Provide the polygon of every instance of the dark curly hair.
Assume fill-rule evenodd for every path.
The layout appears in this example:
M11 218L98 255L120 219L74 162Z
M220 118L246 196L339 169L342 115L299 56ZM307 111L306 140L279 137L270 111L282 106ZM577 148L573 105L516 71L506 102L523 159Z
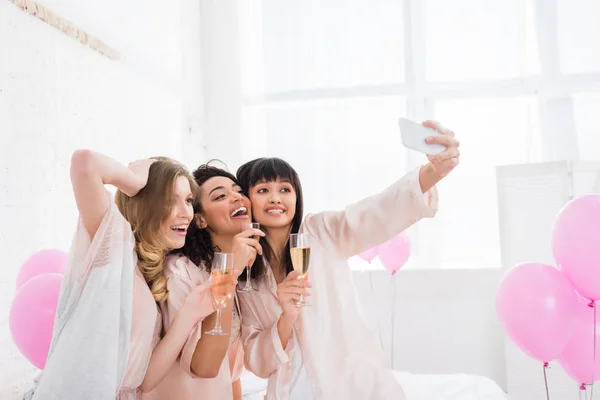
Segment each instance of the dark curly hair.
M278 179L288 180L296 193L296 202L295 215L292 221L291 233L298 233L303 219L303 197L302 188L298 174L290 164L279 158L272 157L270 158L259 158L248 162L239 167L236 174L238 183L241 187L245 195L248 196L250 188L263 181L272 182ZM251 270L251 276L253 279L263 276L266 268L262 256L257 258ZM294 269L291 261L290 244L288 239L283 254L282 266L285 268L286 275ZM274 251L269 245L265 237L261 237L259 242L263 250L263 256L268 262L272 263L274 256ZM243 282L246 278L246 274L242 274L238 279Z
M210 272L215 251L210 235L207 229L200 229L194 220L190 225L187 232L184 246L180 249L172 251L172 254L182 254L199 267L204 266ZM226 170L212 165L211 164L219 160L213 160L201 165L193 172L194 179L199 188L212 177L225 177L230 179L236 183L238 182L235 176ZM194 216L202 212L202 208L200 200L198 195L198 200L194 205Z

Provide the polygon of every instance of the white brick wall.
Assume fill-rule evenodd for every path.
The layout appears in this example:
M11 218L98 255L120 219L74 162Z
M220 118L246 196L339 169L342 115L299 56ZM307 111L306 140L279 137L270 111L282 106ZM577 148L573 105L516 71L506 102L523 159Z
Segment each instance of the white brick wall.
M9 2L0 0L0 253L3 259L0 277L0 399L17 399L29 386L35 371L13 345L8 328L8 312L14 294L15 278L21 263L34 251L43 248L68 249L76 218L76 210L71 190L68 171L71 153L78 148L91 148L111 155L123 162L153 155L164 155L180 158L184 155L184 139L188 139L184 125L184 102L181 95L164 84L158 84L125 67L118 62L110 61L20 10ZM190 149L188 140L185 154L195 155L194 165L202 158L201 150Z

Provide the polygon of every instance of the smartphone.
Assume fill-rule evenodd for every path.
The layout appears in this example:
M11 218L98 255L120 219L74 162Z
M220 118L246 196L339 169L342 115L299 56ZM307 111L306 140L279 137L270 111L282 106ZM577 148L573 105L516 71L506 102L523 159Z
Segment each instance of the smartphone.
M439 144L429 144L425 142L425 139L430 136L438 136L442 134L433 129L424 127L420 124L405 118L399 118L399 126L403 145L408 148L428 155L435 155L443 152L446 148L446 146Z

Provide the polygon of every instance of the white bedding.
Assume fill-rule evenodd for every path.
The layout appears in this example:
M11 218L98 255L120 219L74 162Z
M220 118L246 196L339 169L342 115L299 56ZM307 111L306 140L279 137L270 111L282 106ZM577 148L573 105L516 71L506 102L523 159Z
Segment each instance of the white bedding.
M493 380L480 376L460 374L446 375L425 375L396 371L395 375L405 391L408 400L508 400L508 397ZM243 400L263 400L266 388L266 381L251 374L242 375Z

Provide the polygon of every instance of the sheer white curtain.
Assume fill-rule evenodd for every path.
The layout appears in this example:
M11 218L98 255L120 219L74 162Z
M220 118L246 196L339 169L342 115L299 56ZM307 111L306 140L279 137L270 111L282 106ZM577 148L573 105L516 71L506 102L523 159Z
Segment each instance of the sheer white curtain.
M495 168L499 165L569 158L599 159L600 129L592 120L600 102L600 26L594 22L600 17L600 3L595 0L320 0L233 0L237 14L235 18L239 39L239 99L241 160L266 155L283 157L298 169L304 185L307 212L337 208L379 191L407 171L425 161L421 155L403 150L395 120L402 115L416 120L437 119L455 131L462 144L462 165L440 185L441 207L438 216L409 230L414 247L408 268L483 268L500 266Z

